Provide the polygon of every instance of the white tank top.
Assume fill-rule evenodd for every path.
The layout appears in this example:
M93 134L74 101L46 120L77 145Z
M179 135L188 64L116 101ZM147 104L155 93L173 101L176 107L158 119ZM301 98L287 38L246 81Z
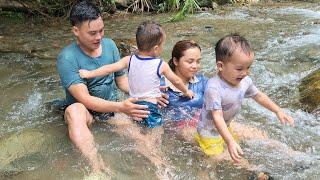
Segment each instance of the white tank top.
M162 59L155 58L149 57L140 57L137 55L132 55L130 58L128 68L129 91L130 96L136 98L153 98L160 97L161 93L159 88L160 84L161 74L159 73L162 62Z

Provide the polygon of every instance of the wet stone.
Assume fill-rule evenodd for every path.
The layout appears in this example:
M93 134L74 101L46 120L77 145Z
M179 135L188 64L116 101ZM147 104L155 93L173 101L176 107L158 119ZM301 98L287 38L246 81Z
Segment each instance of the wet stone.
M302 104L304 109L309 112L316 113L320 110L320 69L318 69L306 77L302 79L302 81L299 87L300 96L299 100Z

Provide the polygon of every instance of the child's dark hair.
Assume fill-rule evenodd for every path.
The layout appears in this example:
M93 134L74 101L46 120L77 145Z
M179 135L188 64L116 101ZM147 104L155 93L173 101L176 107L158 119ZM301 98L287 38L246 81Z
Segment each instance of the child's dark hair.
M249 54L253 51L251 48L250 44L247 39L246 39L238 34L234 33L235 34L230 34L222 38L216 43L215 48L216 57L216 61L224 61L230 57L231 57L233 53L236 49L240 48L242 52L246 53L244 54Z
M144 22L138 26L136 33L136 40L137 46L139 51L149 51L155 46L160 44L163 40L164 35L164 31L161 26L155 22L151 21L146 21Z
M173 61L174 58L179 61L182 56L184 56L184 52L189 49L194 48L198 48L201 52L201 49L199 45L194 41L190 40L180 40L182 41L178 41L174 46L172 51L172 55L171 58L168 63L173 72L174 70L175 72L175 65Z
M89 1L85 0L84 0L76 3L72 8L70 12L70 16L69 19L72 26L76 26L79 25L85 21L89 20L90 21L98 19L101 15L101 13L99 9L96 5Z

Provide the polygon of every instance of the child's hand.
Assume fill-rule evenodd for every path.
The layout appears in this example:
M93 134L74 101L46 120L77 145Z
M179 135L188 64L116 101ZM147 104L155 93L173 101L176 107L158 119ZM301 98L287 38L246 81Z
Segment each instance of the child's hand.
M231 157L236 163L239 163L241 158L242 158L243 154L243 152L240 146L233 140L228 143L227 144L228 150Z
M190 98L191 99L193 99L194 95L193 91L189 90L188 90L186 94L184 95Z
M79 72L80 77L83 78L88 78L90 73L90 71L84 69L80 69Z
M281 110L277 112L276 113L276 114L278 118L282 124L288 123L292 126L294 126L294 121L292 117L286 114L282 111Z

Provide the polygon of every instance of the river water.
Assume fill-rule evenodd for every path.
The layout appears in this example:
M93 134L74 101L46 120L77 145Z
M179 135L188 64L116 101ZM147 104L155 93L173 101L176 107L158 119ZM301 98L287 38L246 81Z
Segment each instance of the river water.
M254 5L247 7L224 7L211 12L201 12L189 17L185 21L174 23L162 23L168 37L164 49L163 59L167 59L175 42L184 39L193 39L202 46L202 71L209 77L215 72L214 44L217 40L228 33L237 32L246 37L255 49L255 61L251 69L251 76L258 88L267 94L296 120L296 127L282 126L274 115L251 100L245 100L242 111L237 118L237 122L255 127L268 133L269 137L282 143L282 148L273 148L258 140L248 140L241 143L245 156L251 163L259 166L259 170L267 172L275 179L320 179L320 118L303 111L298 100L299 95L298 86L302 78L319 67L320 55L320 7L318 3L278 3ZM73 40L68 22L50 27L9 17L1 17L0 32L0 179L81 179L88 170L88 166L69 140L62 113L52 105L52 101L63 98L64 94L55 67L57 54L62 48ZM172 134L165 134L161 145L167 159L173 167L172 179L248 179L253 178L252 172L233 165L229 162L209 163L197 148L176 138L172 138ZM114 179L155 179L155 167L145 158L133 150L134 142L116 134L113 125L95 124L92 129L102 157L116 173ZM151 15L144 14L112 17L106 17L105 26L105 35L113 39L133 39L137 25L143 21L153 19L161 23L169 18L171 14ZM297 151L293 155L287 153L286 149Z

